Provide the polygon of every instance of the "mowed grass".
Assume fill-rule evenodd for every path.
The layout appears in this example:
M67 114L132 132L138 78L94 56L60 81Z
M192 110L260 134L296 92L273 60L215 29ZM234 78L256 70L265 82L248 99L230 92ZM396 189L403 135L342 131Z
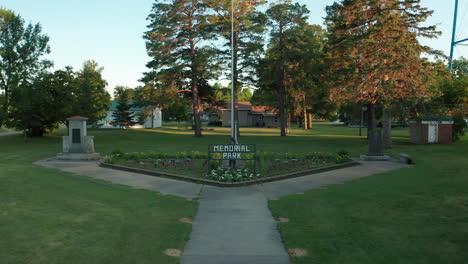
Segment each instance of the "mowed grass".
M291 195L269 203L274 217L289 217L289 222L279 224L280 232L287 248L305 248L309 254L305 257L292 258L293 263L380 263L425 263L468 263L468 139L465 135L462 141L451 145L410 145L403 141L397 141L390 154L407 153L413 156L416 162L415 167L369 177L340 185L335 185L320 189L308 191L303 195Z
M183 249L191 230L191 224L177 222L180 217L194 217L198 205L196 201L191 201L181 198L104 182L56 170L39 167L31 164L35 160L53 156L60 151L61 138L55 135L42 138L32 139L27 142L20 136L8 136L0 137L0 263L141 263L179 263L180 258L167 256L162 252L168 248ZM106 137L98 137L97 141L106 146ZM107 151L102 147L98 147L97 151ZM118 135L118 130L110 133Z
M348 183L286 197L270 203L274 216L289 217L290 223L279 224L280 231L287 247L308 249L309 257L293 260L298 263L466 263L468 249L468 177L466 171L468 167L468 139L449 146L436 145L416 146L409 144L407 128L393 130L395 147L389 154L406 153L412 154L417 164L414 168L374 176ZM191 229L190 225L177 222L179 217L193 217L198 203L180 198L109 183L33 165L33 161L53 156L61 150L61 136L67 132L63 130L51 136L25 141L21 135L0 137L0 263L178 263L180 259L166 256L161 252L167 248L183 248ZM202 138L193 138L193 131L176 126L148 130L89 130L88 134L94 136L96 151L107 155L117 149L127 152L146 152L207 151L209 143L228 143L229 128L212 127L205 131ZM240 142L257 144L257 151L294 152L335 152L345 149L354 157L367 151L367 141L358 135L359 129L335 126L325 122L315 122L313 130L293 129L289 137L279 137L279 129L242 128Z

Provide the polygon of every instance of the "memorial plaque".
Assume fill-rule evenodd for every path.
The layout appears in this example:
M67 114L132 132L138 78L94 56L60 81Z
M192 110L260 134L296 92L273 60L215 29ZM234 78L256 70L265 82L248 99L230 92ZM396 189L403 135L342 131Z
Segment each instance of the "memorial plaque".
M75 144L80 144L81 142L81 138L80 129L72 129L72 143Z

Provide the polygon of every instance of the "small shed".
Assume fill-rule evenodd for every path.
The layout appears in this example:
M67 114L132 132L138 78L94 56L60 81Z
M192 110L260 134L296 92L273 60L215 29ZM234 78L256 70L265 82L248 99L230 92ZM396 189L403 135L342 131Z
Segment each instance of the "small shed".
M452 144L452 130L453 120L451 117L439 116L422 116L419 121L409 121L410 137L410 142L416 144Z

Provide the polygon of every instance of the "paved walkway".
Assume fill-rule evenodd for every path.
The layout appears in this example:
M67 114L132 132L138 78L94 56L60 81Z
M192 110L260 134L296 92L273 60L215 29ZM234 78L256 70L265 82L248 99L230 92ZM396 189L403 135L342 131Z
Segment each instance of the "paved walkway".
M182 257L182 264L209 264L213 263L234 264L290 264L289 258L276 227L276 222L268 208L268 200L333 184L338 184L351 180L406 167L407 165L393 161L389 162L379 162L359 161L362 165L295 178L246 187L223 188L192 183L103 168L99 167L97 162L60 161L52 159L35 162L35 164L58 169L120 184L125 184L138 188L158 191L162 193L176 195L188 198L200 198L200 204L199 209L193 221L193 230Z
M34 162L34 164L62 170L76 174L89 176L93 178L109 181L116 184L122 184L131 186L138 189L144 189L156 191L166 194L171 194L191 199L198 198L202 185L193 183L146 175L122 171L99 167L99 161L65 161L52 159Z

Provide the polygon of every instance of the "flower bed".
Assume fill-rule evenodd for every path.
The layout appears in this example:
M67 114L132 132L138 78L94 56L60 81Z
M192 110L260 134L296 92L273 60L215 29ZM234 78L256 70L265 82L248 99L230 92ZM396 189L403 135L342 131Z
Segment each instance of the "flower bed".
M288 174L316 169L344 163L350 160L346 151L341 151L335 154L325 153L281 153L261 152L257 154L255 167L253 160L245 161L238 161L238 167L234 168L230 168L229 161L215 160L208 161L208 157L206 153L196 152L160 153L155 152L139 153L124 153L120 151L115 151L107 157L105 163L107 164L123 166L127 168L138 168L159 173L162 175L178 175L198 179L204 179L212 181L229 183L250 182L262 178Z

